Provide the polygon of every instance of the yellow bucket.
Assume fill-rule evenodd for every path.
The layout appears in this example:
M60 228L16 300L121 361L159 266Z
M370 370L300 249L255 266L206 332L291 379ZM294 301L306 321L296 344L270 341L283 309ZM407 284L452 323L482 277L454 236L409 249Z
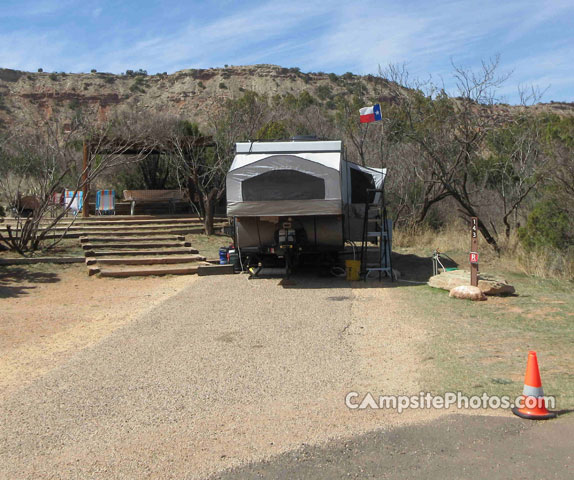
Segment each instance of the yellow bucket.
M346 274L346 279L349 281L358 281L359 279L361 262L358 260L345 260Z

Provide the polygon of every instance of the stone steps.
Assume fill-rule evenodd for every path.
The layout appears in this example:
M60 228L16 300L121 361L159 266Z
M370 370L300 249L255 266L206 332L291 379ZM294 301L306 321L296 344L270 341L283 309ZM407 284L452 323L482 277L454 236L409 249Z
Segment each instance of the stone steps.
M147 242L131 241L133 242L100 244L86 243L82 244L82 248L85 250L92 250L104 247L108 249L126 249L124 248L133 249L158 249L172 247L192 247L190 242L171 241L157 242Z
M195 254L192 254L184 256L171 256L145 257L141 258L135 257L101 258L98 259L89 257L85 260L87 265L93 265L97 263L99 265L156 265L179 264L183 264L193 262L206 261L205 257Z
M68 218L64 218L59 221L57 225L66 226L72 224L82 226L95 225L143 225L152 224L156 225L173 224L187 224L202 225L202 222L196 218L178 218L164 217L153 219L150 218L128 217L119 218L115 217L91 217L87 219L78 218L74 220ZM11 218L5 218L3 224L16 225L18 221ZM42 225L49 225L53 222L49 219L46 220L41 220L39 224Z
M178 227L180 228L163 229L159 228L140 231L136 230L108 229L101 229L88 231L81 229L76 230L56 229L47 234L44 238L49 239L59 238L63 236L66 238L79 238L90 234L103 236L104 235L112 235L118 237L122 237L137 236L143 233L149 235L159 235L163 234L182 235L201 234L204 232L203 227ZM0 229L0 233L5 236L8 236L8 231ZM13 232L13 236L18 237Z
M164 249L148 249L126 250L86 250L84 253L86 257L100 257L123 256L131 256L148 255L152 256L157 255L175 255L196 254L200 253L195 248L166 248Z
M152 235L163 234L181 235L192 234L200 234L204 233L204 229L202 225L196 222L180 222L178 223L169 223L161 224L153 223L126 225L122 224L114 225L94 225L94 222L87 225L79 225L75 223L71 226L59 225L50 230L46 237L48 239L58 238L63 235L67 238L76 238L90 234L104 236L125 236L138 235L144 233ZM5 224L0 224L0 233L7 236L7 230ZM215 228L219 229L223 227L224 223L215 223ZM12 231L14 237L17 232Z
M89 233L104 232L108 233L119 232L140 232L153 231L176 230L185 230L197 232L203 231L203 226L191 224L172 224L158 225L154 224L126 226L126 225L111 226L107 225L99 226L83 226L75 224L69 227L59 226L52 229L55 232L62 232L67 230L71 232L82 232ZM220 225L216 225L217 228Z
M79 238L81 243L109 243L126 242L132 239L124 237L108 236L88 236ZM186 236L182 235L164 235L158 234L154 236L150 236L146 234L146 236L144 237L137 236L136 238L138 242L171 241L184 241Z
M197 216L183 215L138 215L132 216L128 215L92 216L85 218L81 216L74 217L70 215L61 219L61 222L93 224L94 223L156 223L181 222L192 222L201 223L201 221ZM6 223L16 223L18 220L12 217L4 217ZM215 216L215 222L225 221L227 217L219 216ZM54 219L48 218L41 219L41 223L50 223Z
M81 236L80 243L84 251L89 275L120 278L136 276L167 275L181 275L196 274L200 265L209 265L185 237L188 233L203 233L203 226L197 219L183 218L139 218L129 217L120 220L100 217L98 220L80 221L71 226L68 233Z

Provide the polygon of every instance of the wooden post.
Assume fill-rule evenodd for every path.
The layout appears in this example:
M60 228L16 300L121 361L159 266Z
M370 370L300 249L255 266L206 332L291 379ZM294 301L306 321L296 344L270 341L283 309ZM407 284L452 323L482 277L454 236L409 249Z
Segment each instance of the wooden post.
M88 194L89 190L88 173L90 154L90 147L88 142L84 139L83 146L83 160L82 183L83 200L82 211L82 217L89 217L89 207Z
M471 217L471 239L470 264L470 269L471 273L470 277L470 282L472 286L478 286L478 217Z

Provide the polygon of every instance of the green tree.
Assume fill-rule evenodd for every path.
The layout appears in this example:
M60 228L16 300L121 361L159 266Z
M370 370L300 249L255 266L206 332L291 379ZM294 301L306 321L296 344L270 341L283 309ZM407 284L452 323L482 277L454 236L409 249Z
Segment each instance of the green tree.
M536 249L538 247L551 247L560 250L564 250L574 244L574 231L572 221L562 205L553 199L547 199L537 203L529 215L525 226L519 229L519 237L524 246L530 250Z
M256 138L259 140L277 140L286 139L290 137L289 131L284 121L270 121L261 127L256 134Z
M425 184L424 203L419 221L423 221L431 206L447 198L453 199L461 213L468 217L478 217L478 227L485 240L498 252L499 245L482 215L478 200L483 188L474 183L472 172L476 163L482 156L487 134L500 127L502 121L495 111L496 90L508 77L497 75L498 58L489 62L483 62L481 71L473 71L454 66L454 78L457 88L457 95L452 95L433 83L410 85L410 92L401 85L406 77L403 69L391 68L383 75L386 84L394 93L404 123L402 130L405 140L416 145L420 149L421 158L419 170Z

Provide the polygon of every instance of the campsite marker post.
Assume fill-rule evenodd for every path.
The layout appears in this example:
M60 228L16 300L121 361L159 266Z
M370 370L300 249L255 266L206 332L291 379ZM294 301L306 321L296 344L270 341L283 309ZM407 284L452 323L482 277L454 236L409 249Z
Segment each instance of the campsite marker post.
M471 285L474 286L478 286L478 257L479 259L478 250L478 217L471 217L471 248L469 262L470 260L470 269L471 273L470 277Z

